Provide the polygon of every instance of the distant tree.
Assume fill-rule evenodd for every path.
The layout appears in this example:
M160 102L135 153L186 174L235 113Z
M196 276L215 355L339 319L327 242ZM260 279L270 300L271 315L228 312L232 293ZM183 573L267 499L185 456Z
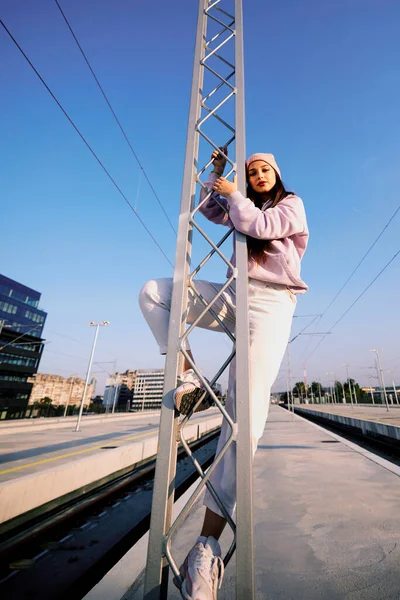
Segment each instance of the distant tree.
M349 382L350 382L351 387L353 394L352 393L353 399L354 402L354 393L355 391L357 401L366 401L368 398L368 394L362 390L360 386L354 379L350 378L350 379L346 381L343 385L345 392L346 398L350 403L350 399Z
M319 382L313 381L311 384L310 389L311 391L314 395L315 396L319 397L320 391L320 384ZM321 394L322 392L322 387L321 389Z
M54 408L52 404L52 399L48 396L44 397L36 404L36 408L40 408L40 416L44 416L46 417L51 416L54 410Z
M52 400L51 398L46 396L41 399L38 404L44 406L50 406L52 404Z
M88 412L94 412L99 414L103 412L103 405L98 402L92 401L89 406Z
M296 382L295 386L293 389L293 394L299 397L304 397L306 393L305 385L304 382Z
M343 384L339 381L335 381L334 386L334 387L336 394L336 398L337 402L341 402L343 398Z

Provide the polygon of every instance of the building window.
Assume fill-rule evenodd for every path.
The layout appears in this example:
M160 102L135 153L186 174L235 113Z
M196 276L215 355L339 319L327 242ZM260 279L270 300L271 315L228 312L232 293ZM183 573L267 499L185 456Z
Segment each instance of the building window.
M31 311L26 311L25 313L25 317L37 323L41 323L40 324L44 322L44 318L43 316L36 313L34 313Z
M0 352L0 364L3 363L17 365L21 366L36 367L36 359L32 358L23 357L11 354Z
M17 310L18 307L14 305L7 302L1 302L0 300L0 310L2 310L4 312L11 314L16 314Z
M3 375L0 375L0 380L8 381L25 382L26 384L27 378L28 377L21 376Z

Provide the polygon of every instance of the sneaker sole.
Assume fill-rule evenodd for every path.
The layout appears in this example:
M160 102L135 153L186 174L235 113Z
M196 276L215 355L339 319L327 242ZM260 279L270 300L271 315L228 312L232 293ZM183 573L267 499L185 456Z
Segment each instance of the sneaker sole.
M173 577L173 583L180 592L181 596L184 600L192 600L192 597L188 594L184 577L185 577L184 573L181 572L180 574L183 579L182 586L180 584L176 576Z
M188 414L196 403L204 393L204 390L197 388L192 391L175 395L175 407L181 414L186 415ZM210 395L208 393L199 406L196 408L195 412L200 412L206 410L211 407L213 401Z

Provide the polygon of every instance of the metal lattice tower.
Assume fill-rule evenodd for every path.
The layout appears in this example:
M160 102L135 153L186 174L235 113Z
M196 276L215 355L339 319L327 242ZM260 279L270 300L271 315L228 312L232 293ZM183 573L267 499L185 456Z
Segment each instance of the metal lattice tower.
M164 394L159 433L159 445L156 469L144 594L146 600L167 599L169 567L177 576L179 566L175 562L171 539L178 526L182 523L206 485L228 521L234 535L234 540L224 560L226 565L236 548L237 599L254 599L251 411L249 395L249 350L247 248L245 236L236 231L234 238L236 253L235 269L220 248L233 231L228 231L219 242L214 242L199 224L196 202L200 188L204 188L205 172L211 164L210 156L212 151L228 145L229 150L227 179L237 175L238 189L245 193L244 81L243 50L242 0L199 0L199 8L183 184L178 234L164 385ZM173 392L176 386L178 369L184 358L191 364L230 426L230 435L220 454L205 474L191 452L185 438L185 429L191 414L181 420L174 409ZM232 342L233 350L220 367L208 384L185 350L185 341L206 312L210 310ZM237 497L236 524L230 517L209 481L210 476L218 462L231 444L237 444ZM176 470L177 448L180 442L192 460L200 477L200 483L172 525L174 494L173 484ZM196 278L212 257L219 259L234 272L209 305L196 289ZM212 390L213 385L227 368L236 353L236 423L232 420ZM232 281L236 279L236 330L233 336L213 311L213 304ZM189 287L204 305L204 311L194 323L187 328L185 317ZM195 268L191 271L192 239L194 229L210 250ZM207 190L206 202L212 191Z

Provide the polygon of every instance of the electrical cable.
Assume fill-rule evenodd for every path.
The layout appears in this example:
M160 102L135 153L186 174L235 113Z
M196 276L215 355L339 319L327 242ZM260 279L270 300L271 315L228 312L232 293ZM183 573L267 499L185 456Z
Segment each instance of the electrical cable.
M351 279L363 262L388 227L397 214L400 210L400 204L395 211L372 244L359 262L353 271L332 300L324 311L322 316L325 314L335 301Z
M117 124L129 147L146 180L148 183L158 203L175 235L177 235L177 232L167 214L162 204L160 199L155 190L139 159L139 158L132 145L112 106L89 61L74 32L69 22L58 1L59 0L55 0L55 2L80 51L100 90Z
M400 253L400 248L394 255L379 272L374 278L366 287L362 292L352 303L342 314L336 321L330 329L330 333L336 326L347 314L368 290L383 273L396 258ZM326 335L325 335L305 360L306 363L309 359L325 339Z
M36 330L37 328L42 326L42 324L39 324L35 326L27 332L19 336L13 340L4 345L0 347L0 351L4 350L7 347L13 345L20 339L21 339L30 334L30 332ZM39 338L37 343L39 344L43 343Z
M42 77L23 50L1 19L0 18L0 23L13 42L24 57L30 66L47 90L84 143L120 194L131 209L153 241L173 269L173 265L160 245L125 195L88 142L61 104Z
M322 313L321 320L328 310L336 300L346 286L359 268L366 258L390 224L396 216L400 209L400 204L395 211L391 216L374 241L369 248L350 275L344 283L337 293ZM324 336L318 343L310 354L305 360L306 363L312 355L322 343L327 336ZM337 322L346 315L344 313ZM363 295L368 288L367 287L361 295ZM352 305L348 310L354 306ZM356 301L361 297L360 296ZM372 281L370 285L372 285ZM337 324L336 322L334 326Z

